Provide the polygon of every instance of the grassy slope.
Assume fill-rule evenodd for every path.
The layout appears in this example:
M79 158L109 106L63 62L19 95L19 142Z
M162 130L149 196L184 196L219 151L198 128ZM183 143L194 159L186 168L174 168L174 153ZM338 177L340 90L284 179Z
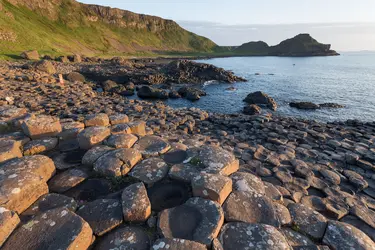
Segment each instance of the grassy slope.
M0 56L6 55L11 56L16 55L26 50L36 49L42 54L58 55L76 53L83 53L89 55L136 55L145 56L154 55L156 51L161 51L191 53L204 52L202 53L213 52L217 46L210 40L196 35L183 29L178 29L167 32L164 31L156 33L149 32L145 30L140 30L128 28L121 28L101 22L92 23L87 21L85 17L87 10L83 7L72 6L71 2L67 0L59 7L59 16L57 20L53 21L25 7L14 6L5 0L0 0L3 6L3 11L0 11L0 23L1 31L9 31L17 34L17 38L16 42L0 41ZM10 12L14 18L9 17L4 10Z

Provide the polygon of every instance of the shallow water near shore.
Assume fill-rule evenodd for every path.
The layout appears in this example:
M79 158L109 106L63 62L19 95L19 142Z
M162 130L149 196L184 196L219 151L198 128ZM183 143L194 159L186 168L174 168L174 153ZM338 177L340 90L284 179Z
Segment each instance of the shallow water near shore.
M280 115L294 116L322 121L333 121L355 119L366 121L375 121L375 53L367 52L360 53L344 53L340 56L336 57L285 58L281 57L251 57L219 58L197 61L211 64L232 71L237 75L246 78L249 82L230 84L218 83L202 86L208 94L196 102L190 102L184 99L166 101L167 104L173 107L197 107L211 112L224 113L240 113L245 105L242 100L250 93L258 90L263 91L271 96L277 101L279 108L276 113ZM342 109L323 109L315 111L307 111L299 110L289 107L289 103L293 101L308 101L316 103L323 103L332 102L346 106ZM231 91L225 89L233 86L237 90Z

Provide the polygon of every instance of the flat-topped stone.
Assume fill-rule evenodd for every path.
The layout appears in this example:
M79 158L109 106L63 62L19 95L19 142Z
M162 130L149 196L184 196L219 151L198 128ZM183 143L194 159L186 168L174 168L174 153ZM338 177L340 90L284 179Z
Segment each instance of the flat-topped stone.
M138 138L137 136L130 134L115 134L117 135L112 135L107 139L105 143L109 146L115 148L130 148L137 142Z
M18 216L15 212L9 210L3 207L0 207L0 226L1 224L0 233L0 248L20 222L20 220Z
M233 181L233 189L237 191L247 192L257 194L265 194L265 187L262 180L258 177L252 174L243 172L236 172L230 176Z
M128 123L129 121L129 117L125 114L117 114L109 116L110 124L113 125Z
M208 248L203 244L201 244L197 242L183 239L171 238L161 238L163 239L158 239L153 245L151 249L156 250L192 250L190 249L199 250L205 250Z
M135 149L118 149L109 152L100 157L94 164L94 171L102 175L110 177L117 177L126 175L142 158L140 152Z
M134 122L127 123L127 124L130 129L132 134L135 134L139 136L145 136L147 134L146 131L146 122L144 121L132 121Z
M99 241L95 248L97 250L120 249L150 250L150 238L146 232L140 227L134 226L124 226L126 227L116 229L108 233L103 237Z
M160 155L166 153L170 148L170 144L160 137L151 135L150 136L146 136L141 138L136 144L134 147L135 149L139 150L144 157L151 157Z
M259 224L253 224L237 222L232 222L224 225L222 229L220 234L219 239L222 245L225 250L251 249L274 250L276 249L281 250L291 250L288 242L281 232L274 227L269 225Z
M148 158L135 166L130 172L129 175L148 185L153 184L161 180L168 174L169 168L165 161L159 158Z
M51 179L48 183L49 188L51 192L61 193L65 192L81 183L89 177L89 174L85 171L81 169L77 168L72 168L74 169L69 169L56 175L53 177Z
M2 249L6 250L23 249L35 250L44 249L87 249L90 245L92 241L92 231L88 223L83 220L83 219L67 209L54 209L36 216L34 219L17 228L4 244Z
M22 129L25 134L33 139L38 139L46 137L57 136L62 130L62 128L59 119L55 117L42 115L35 117L31 117L27 119L26 118L22 124Z
M195 241L205 245L209 246L214 238L216 238L224 221L223 211L218 203L198 197L190 199L185 203L183 205L162 211L159 215L158 228L162 235L167 238L177 238Z
M289 228L282 228L281 231L287 240L290 246L295 247L309 246L313 246L315 245L314 242L307 237Z
M127 125L129 124L116 124L111 127L111 134L115 135L122 134L131 134L132 132L129 126Z
M0 140L0 163L16 158L22 157L22 152L20 148L21 147L21 143L17 141L13 140Z
M50 138L46 138L35 140L33 140L29 142L24 145L23 150L25 156L29 155L33 155L40 154L44 153L53 149L57 146L58 142L58 138L52 137Z
M95 114L86 116L84 122L84 123L86 127L99 126L108 126L109 124L109 119L108 115L103 113L98 113L100 114Z
M200 175L202 168L199 167L194 165L188 164L178 164L171 167L168 174L170 178L175 180L184 182L189 183L193 180L193 178Z
M209 199L218 203L222 204L231 192L232 190L232 179L228 177L217 174L211 174L203 173L193 178L191 183L193 191L193 195L197 197L201 197L205 199Z
M223 205L223 209L226 221L233 222L259 223L266 224L278 227L280 226L278 215L272 201L267 197L258 194L248 193L249 192L233 191L229 196Z
M121 203L119 200L111 199L99 199L85 204L78 209L77 214L83 218L87 222L88 222L93 231L96 236L101 236L108 232L122 223L123 220Z
M102 143L106 138L110 136L110 129L106 127L99 126L97 127L90 127L85 129L81 132L78 135L78 141L81 149L85 149L87 150L97 145Z
M96 161L102 156L107 153L115 149L112 148L104 145L98 145L100 146L96 146L87 151L85 155L83 156L82 160L82 164L88 166L93 166Z
M364 233L351 225L342 222L330 221L328 224L327 229L324 234L323 243L329 246L333 249L347 249L366 250L375 249L375 243Z
M23 221L27 221L39 214L42 213L58 208L64 208L69 210L73 212L75 212L78 207L77 203L73 198L69 197L59 194L49 193L51 194L46 194L42 196L33 204L25 211L21 214L21 220Z
M129 186L130 187L125 188L122 194L122 205L123 211L124 221L129 222L144 222L150 217L151 213L151 204L147 194L147 191L143 183L137 183Z

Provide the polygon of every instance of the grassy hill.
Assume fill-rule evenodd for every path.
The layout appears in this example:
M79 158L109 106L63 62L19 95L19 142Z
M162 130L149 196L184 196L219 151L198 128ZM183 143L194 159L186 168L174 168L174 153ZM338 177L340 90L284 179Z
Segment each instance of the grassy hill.
M36 49L42 54L44 53L54 55L77 53L88 55L146 55L158 53L210 53L220 49L215 43L208 39L187 31L182 28L175 22L157 17L137 14L127 11L100 6L83 4L72 0L0 0L0 54L12 56L18 54L23 51Z

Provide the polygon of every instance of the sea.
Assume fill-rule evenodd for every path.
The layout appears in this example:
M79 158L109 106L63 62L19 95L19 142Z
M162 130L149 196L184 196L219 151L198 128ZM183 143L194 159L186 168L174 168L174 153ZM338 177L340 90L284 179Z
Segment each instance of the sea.
M375 52L344 52L340 56L328 57L244 57L219 58L197 61L197 62L208 63L232 71L237 75L246 78L248 82L231 84L216 82L208 82L201 87L207 92L207 96L202 97L199 101L193 102L182 99L165 101L169 105L177 108L184 107L196 107L211 112L232 114L241 112L246 104L242 101L250 92L263 91L275 99L279 107L275 114L316 120L325 122L334 121L345 121L351 119L356 119L362 121L375 121ZM340 109L300 110L290 107L289 102L306 101L316 103L336 103L346 106ZM226 90L232 86L236 90Z

